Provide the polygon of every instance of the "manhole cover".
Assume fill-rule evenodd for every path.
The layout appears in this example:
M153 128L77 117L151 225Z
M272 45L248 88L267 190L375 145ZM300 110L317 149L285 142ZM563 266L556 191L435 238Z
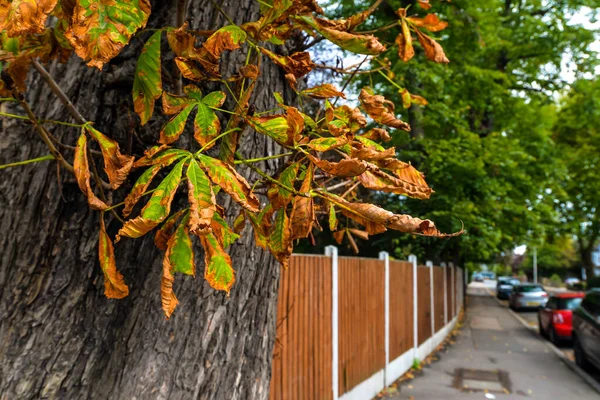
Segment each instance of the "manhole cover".
M480 391L507 393L511 393L511 384L508 373L502 370L475 370L471 369L457 368L454 372L453 388L454 387L461 390Z

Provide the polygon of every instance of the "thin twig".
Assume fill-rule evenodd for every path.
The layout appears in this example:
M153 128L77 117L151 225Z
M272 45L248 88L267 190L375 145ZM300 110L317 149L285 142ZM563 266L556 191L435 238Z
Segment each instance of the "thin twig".
M46 70L37 60L33 60L32 64L38 72L42 78L50 88L57 96L71 115L78 123L83 124L89 123L79 112L71 102L66 95L58 85L56 81L52 77Z
M45 161L52 160L56 158L51 154L32 159L17 162L0 165L0 169L4 169L19 166Z
M348 79L343 86L340 91L343 92L344 92L346 88L352 80L356 75L356 73L360 68L365 61L369 58L368 54L357 67L350 77ZM334 101L333 105L334 107L339 99L339 97Z
M185 0L177 0L176 17L175 26L178 28L182 26L185 22L186 17L187 1ZM174 93L178 95L182 95L182 88L183 86L181 73L177 65L175 65L174 74Z
M28 115L38 134L44 142L56 160L65 168L74 174L74 169L72 165L66 161L60 152L56 148L53 143L47 135L45 129L37 122L38 120L26 101L22 96L18 96L20 105Z
M338 73L347 74L369 74L388 68L385 66L383 66L372 69L366 70L351 70L352 67L342 68L341 68L330 66L323 64L317 64L316 63L315 68L320 69L326 69L331 70Z

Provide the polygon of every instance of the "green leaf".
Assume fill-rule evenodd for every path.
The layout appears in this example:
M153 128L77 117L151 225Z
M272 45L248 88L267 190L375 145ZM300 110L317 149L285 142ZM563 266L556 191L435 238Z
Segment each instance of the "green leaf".
M217 290L223 290L229 293L231 287L235 281L235 275L231 264L231 260L229 256L224 250L222 246L217 239L214 234L210 233L205 235L200 236L200 240L205 252L205 272L204 277L211 287Z
M251 188L246 179L239 174L232 166L217 159L199 153L198 159L213 183L219 186L235 200L239 204L246 209L250 211L255 212L259 210L260 203L251 190Z
M278 185L272 184L267 193L270 202L274 209L280 209L289 203L292 198L292 192ZM294 183L296 179L300 165L300 163L293 163L285 169L279 176L278 181L284 186L290 188L294 188Z
M329 209L329 219L328 219L330 231L333 232L337 230L338 222L337 216L336 215L335 208L333 204L330 204Z
M220 121L215 113L208 106L203 103L198 103L198 108L194 123L195 132L194 136L197 142L206 150L214 146L214 142L208 145L212 140L218 136L221 129Z
M186 158L177 163L170 173L167 175L154 191L150 199L138 217L127 221L120 230L117 236L117 241L123 236L132 238L136 238L144 235L155 227L160 223L169 215L172 200L180 183L184 164L189 160Z
M169 144L175 142L179 137L182 133L185 128L186 123L189 115L193 109L195 105L188 105L181 110L181 112L172 117L163 128L160 133L160 137L159 142L165 144Z
M344 135L345 136L319 138L311 140L307 145L310 148L314 150L319 152L323 152L334 149L338 147L342 146L348 143L348 138Z
M232 231L227 223L218 213L214 213L212 223L213 233L218 240L222 245L225 248L229 247L232 244L241 236Z
M190 219L189 223L190 231L195 234L203 234L211 231L211 223L216 210L215 201L215 197L210 180L202 170L195 159L191 159L186 174L188 181L188 198L190 205Z
M159 30L149 38L143 48L138 60L134 77L133 90L132 92L135 112L140 116L142 126L149 120L153 113L155 101L161 96L162 92L160 47L162 31Z
M292 232L290 220L285 211L285 209L280 209L275 220L274 228L269 238L268 247L271 252L284 268L288 267L290 257L293 250L292 236Z
M179 272L188 275L195 276L195 269L194 256L191 239L189 235L188 222L191 214L186 214L173 235L169 240L170 250L168 253L169 260L174 272Z
M161 170L163 165L157 164L148 169L142 173L135 183L130 192L127 196L124 201L125 205L122 212L125 217L128 217L132 210L135 205L142 196L146 191L151 183L156 174Z
M70 26L65 35L74 49L77 55L87 62L89 66L94 66L101 69L103 65L117 55L128 43L133 34L139 29L145 26L151 11L149 0L116 0L112 1L100 0L77 0L74 7Z
M203 147L219 135L221 128L220 122L216 114L210 107L218 108L223 104L226 98L226 94L220 91L212 92L203 97L199 88L193 85L187 85L184 89L186 96L178 96L167 93L163 94L163 106L165 114L176 114L165 126L161 132L160 143L170 144L179 138L185 127L189 115L197 106L197 112L194 121L194 136L198 143ZM212 147L212 144L206 148Z

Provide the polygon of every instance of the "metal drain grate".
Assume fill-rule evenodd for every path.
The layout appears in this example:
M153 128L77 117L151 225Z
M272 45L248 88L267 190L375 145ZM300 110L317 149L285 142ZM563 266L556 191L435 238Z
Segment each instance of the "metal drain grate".
M471 369L457 368L454 373L453 387L466 391L479 391L505 393L508 394L512 392L510 379L508 373L502 370L475 370Z

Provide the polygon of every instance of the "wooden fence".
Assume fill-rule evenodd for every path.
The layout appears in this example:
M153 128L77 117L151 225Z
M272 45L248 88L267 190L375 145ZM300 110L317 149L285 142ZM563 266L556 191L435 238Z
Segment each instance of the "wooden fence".
M282 271L277 312L277 339L275 344L270 394L270 400L337 400L370 399L409 369L415 359L423 359L442 341L454 325L462 303L463 289L463 270L452 265L437 267L430 263L418 267L416 257L412 256L410 261L389 260L388 254L382 251L380 260L354 257L337 257L337 249L330 245L327 256L293 254L288 270Z

